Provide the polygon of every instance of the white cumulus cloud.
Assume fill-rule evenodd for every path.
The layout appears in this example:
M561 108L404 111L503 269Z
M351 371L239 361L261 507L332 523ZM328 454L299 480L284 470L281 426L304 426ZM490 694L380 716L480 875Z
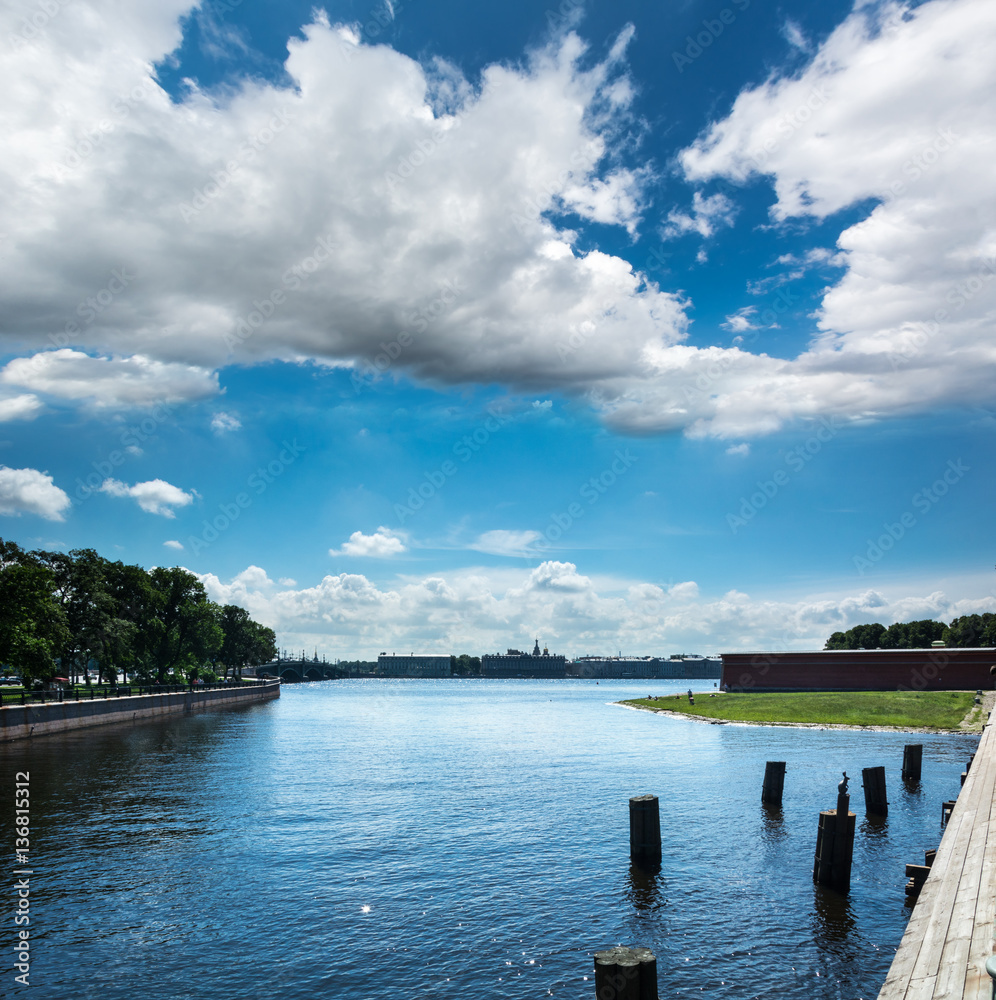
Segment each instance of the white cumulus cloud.
M367 45L320 13L288 42L287 84L247 78L219 95L195 88L176 103L157 85L152 67L175 51L191 2L148 4L147 18L124 14L113 0L73 0L27 45L12 48L0 64L5 165L0 204L8 239L0 309L27 357L7 364L2 381L39 393L106 406L211 396L219 365L281 359L365 368L399 331L415 331L394 367L431 382L495 384L586 397L612 428L743 439L807 419L869 420L952 406L989 405L996 368L996 199L992 198L993 122L996 115L996 6L987 0L933 0L914 6L860 4L814 53L808 66L747 89L679 158L687 177L695 183L766 176L775 187L774 221L826 219L845 207L874 205L838 237L833 262L844 270L823 296L810 349L794 359L685 344L690 301L655 284L622 257L592 249L556 219L566 212L637 235L646 223L654 170L637 159L625 28L603 61L593 61L579 36L570 32L513 64L488 66L472 81L444 62L421 63L385 45ZM709 235L736 221L736 191L694 193L690 209L675 208L661 223L664 233ZM15 3L0 11L0 37L18 36L23 14ZM80 144L87 129L101 134L97 146ZM789 26L786 35L800 52L804 39Z
M278 589L262 568L253 566L227 582L210 573L199 574L212 600L244 606L255 618L278 631L282 645L317 647L330 655L369 658L383 648L416 648L475 653L531 643L536 635L554 651L571 654L622 649L646 655L665 655L678 651L708 653L743 650L821 649L830 633L868 621L890 622L932 617L947 621L958 615L996 610L996 598L965 596L978 591L975 581L966 581L958 598L929 590L868 591L782 597L751 595L732 590L724 594L704 594L693 580L664 587L650 582L596 579L579 572L576 564L548 561L532 569L456 570L440 575L399 579L392 585L379 584L360 574L329 575L313 586Z
M77 350L59 349L12 360L0 372L0 382L20 386L65 400L86 400L99 407L151 406L157 403L193 400L215 395L219 390L216 375L200 367L181 363L159 361L139 355L128 357L94 357Z
M175 518L174 508L190 505L197 496L196 491L187 492L163 480L159 479L138 483L131 486L114 479L106 479L100 487L100 491L116 497L129 497L135 499L142 511L163 516L167 518Z
M366 535L359 531L354 531L340 549L329 549L329 555L340 556L386 558L408 551L401 534L382 526L370 535Z
M71 506L71 500L65 492L54 484L53 478L46 473L30 468L17 469L0 466L0 515L19 516L24 513L36 514L48 520L64 521L64 512Z
M42 410L42 404L34 394L22 394L0 399L0 422L19 420L31 420Z
M211 429L216 433L221 434L237 430L242 427L241 421L234 415L223 411L219 411L213 415L211 422Z

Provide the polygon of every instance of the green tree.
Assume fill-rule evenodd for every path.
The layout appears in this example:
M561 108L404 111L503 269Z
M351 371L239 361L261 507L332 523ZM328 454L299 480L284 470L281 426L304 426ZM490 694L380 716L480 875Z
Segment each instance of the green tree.
M178 567L166 568L157 566L150 575L153 597L154 616L151 621L153 636L153 646L150 652L150 665L158 683L164 683L169 675L184 677L208 660L213 660L221 650L224 637L220 623L221 613L219 606L208 600L204 586L194 575Z
M942 637L948 646L959 647L996 647L996 614L986 613L963 616L954 619L944 632Z
M64 615L68 633L64 644L58 655L66 676L75 681L80 671L88 676L88 664L93 659L100 659L106 636L114 630L109 621L112 616L113 602L105 587L105 567L108 563L92 549L81 549L66 553L38 551L31 554L39 563L49 569L54 579L54 596Z
M929 648L934 640L941 640L946 628L943 622L932 620L921 620L904 623L894 623L885 630L881 639L881 648Z
M64 615L53 597L54 578L51 572L12 543L0 541L0 663L6 664L20 674L27 687L35 681L48 682L56 675L56 654L69 638Z
M111 600L110 617L101 636L102 650L100 659L102 668L107 661L107 671L120 669L143 681L150 681L153 677L152 654L159 634L155 627L156 595L149 575L142 567L115 562L105 564L105 589Z
M181 568L158 568L149 573L141 567L108 562L91 549L57 552L25 552L13 543L0 539L0 661L18 669L26 679L50 679L61 662L61 670L73 680L96 659L101 677L114 683L122 670L144 680L165 681L170 675L195 679L200 670L211 677L219 655L224 652L237 672L250 663L267 662L276 655L276 637L273 630L253 621L245 611L232 605L223 608L208 599L205 589L196 576Z
M274 630L253 621L246 610L234 605L226 605L221 610L220 622L223 638L219 659L224 666L224 677L231 668L234 677L241 677L241 672L245 667L269 662L275 658L277 650Z
M451 665L451 673L456 676L479 676L481 672L481 661L480 657L472 656L464 653L459 656L451 655L450 659Z
M848 638L846 633L842 631L838 631L831 634L826 643L824 649L829 650L842 650L852 648L848 644Z
M881 646L885 627L879 623L870 623L856 626L844 632L834 632L823 648L828 649L875 649Z

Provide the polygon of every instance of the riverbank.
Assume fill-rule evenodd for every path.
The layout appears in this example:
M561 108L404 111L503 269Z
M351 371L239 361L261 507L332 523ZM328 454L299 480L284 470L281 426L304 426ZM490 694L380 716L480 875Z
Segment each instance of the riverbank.
M132 695L79 701L73 700L43 704L10 705L0 708L0 742L8 742L81 728L144 720L170 714L181 714L270 700L280 696L280 682L274 681L268 683L204 689L193 688L180 692Z
M980 733L996 700L996 692L984 693L981 704L975 705L975 692L914 692L871 692L734 693L696 694L694 706L683 696L670 695L619 702L624 707L681 717L712 724L743 724L827 729L965 733Z

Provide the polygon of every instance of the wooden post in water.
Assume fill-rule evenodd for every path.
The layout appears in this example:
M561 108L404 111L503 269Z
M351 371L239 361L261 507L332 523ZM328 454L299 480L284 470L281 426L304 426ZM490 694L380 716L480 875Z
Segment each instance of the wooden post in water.
M921 777L922 761L922 752L923 748L922 744L904 745L902 773L903 780L914 780L919 781Z
M640 865L659 865L662 858L659 810L659 801L657 796L649 794L630 798L629 802L630 818L630 844L632 861Z
M886 816L888 811L885 777L885 766L862 769L862 778L866 807L866 813L878 816Z
M845 773L838 787L837 809L820 812L813 877L818 884L827 885L843 893L849 892L850 876L856 815L849 811L848 779Z
M782 800L786 762L777 762L767 761L766 765L761 798L763 805L781 806Z
M658 1000L656 958L649 948L619 946L594 953L595 987L597 1000Z

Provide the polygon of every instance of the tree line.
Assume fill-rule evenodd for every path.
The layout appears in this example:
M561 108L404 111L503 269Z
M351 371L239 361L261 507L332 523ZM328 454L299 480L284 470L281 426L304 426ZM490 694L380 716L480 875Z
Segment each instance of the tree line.
M987 613L962 616L954 619L949 625L935 620L924 620L893 624L887 627L878 622L859 625L845 631L834 632L828 639L824 648L830 650L929 648L934 641L940 640L950 647L996 647L996 614Z
M450 656L451 673L455 676L479 676L481 672L481 657L466 654ZM378 661L349 660L351 661L341 660L336 663L341 670L373 674L378 666Z
M28 551L0 538L0 664L22 677L26 685L50 682L57 674L75 682L82 677L88 684L92 677L113 684L125 673L140 683L184 683L240 674L245 666L272 661L277 652L275 631L252 620L243 608L211 602L200 579L184 569L159 567L149 571L140 566L108 561L91 548L68 552Z

